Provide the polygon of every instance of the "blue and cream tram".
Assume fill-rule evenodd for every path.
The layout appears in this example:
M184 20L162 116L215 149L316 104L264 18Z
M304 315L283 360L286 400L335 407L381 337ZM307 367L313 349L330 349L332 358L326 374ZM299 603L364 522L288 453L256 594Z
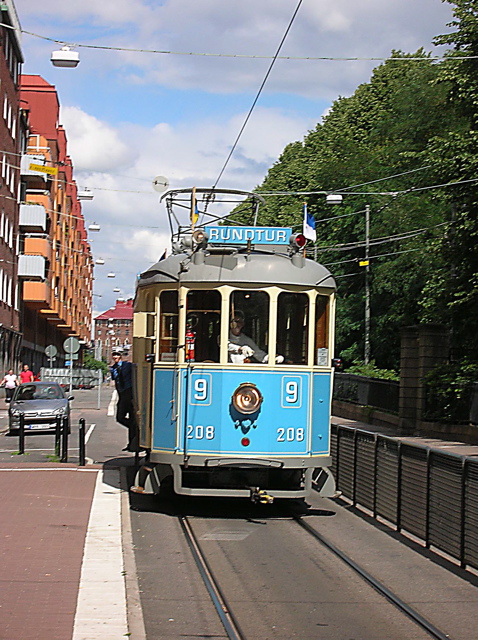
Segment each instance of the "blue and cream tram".
M172 483L175 493L185 495L250 497L255 501L271 501L274 497L291 498L309 495L313 480L324 473L329 493L334 482L326 471L331 462L329 443L334 331L334 279L326 268L304 256L304 238L287 228L261 227L256 224L261 197L248 192L202 189L168 191L163 195L170 218L178 227L172 234L172 254L144 271L138 279L134 313L134 360L136 364L137 400L141 445L151 450L149 463L139 469L134 490L159 494L162 483ZM251 225L233 223L233 214L239 210L244 221L244 208L250 208ZM180 225L181 212L187 215L188 224ZM213 205L221 211L216 216L209 212Z

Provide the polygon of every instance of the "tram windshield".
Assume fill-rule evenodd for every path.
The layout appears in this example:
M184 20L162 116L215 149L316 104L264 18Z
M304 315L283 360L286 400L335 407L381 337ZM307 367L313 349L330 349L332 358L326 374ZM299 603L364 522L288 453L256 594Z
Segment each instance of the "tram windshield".
M309 299L308 295L304 293L296 293L284 292L279 294L278 299L277 334L277 352L285 357L286 364L306 365L308 353L308 331Z
M263 291L237 291L232 292L230 299L230 322L228 342L228 361L237 364L248 362L265 363L268 358L269 308L269 295Z

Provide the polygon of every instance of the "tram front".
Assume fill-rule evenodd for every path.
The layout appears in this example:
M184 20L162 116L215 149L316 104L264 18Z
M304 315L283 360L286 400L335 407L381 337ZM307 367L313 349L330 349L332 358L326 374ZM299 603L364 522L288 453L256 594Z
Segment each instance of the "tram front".
M274 497L289 498L306 497L310 492L314 475L330 466L329 440L332 375L335 282L325 267L303 256L303 241L289 229L251 226L209 226L189 232L175 245L174 254L145 271L139 279L135 304L133 353L137 368L137 397L141 444L151 450L149 463L137 475L135 491L158 493L162 485L172 483L175 492L184 495L250 497L256 501L271 501ZM334 482L328 479L329 494Z

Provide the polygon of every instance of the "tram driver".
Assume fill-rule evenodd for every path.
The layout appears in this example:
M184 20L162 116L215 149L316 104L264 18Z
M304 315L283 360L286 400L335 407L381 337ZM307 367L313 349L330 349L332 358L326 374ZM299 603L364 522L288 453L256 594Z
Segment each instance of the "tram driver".
M248 336L243 333L244 322L244 314L240 311L236 311L231 318L228 345L228 355L231 362L237 364L253 361L261 363L268 363L268 354L259 348L257 344ZM279 364L284 362L284 357L280 355L276 355L275 362Z

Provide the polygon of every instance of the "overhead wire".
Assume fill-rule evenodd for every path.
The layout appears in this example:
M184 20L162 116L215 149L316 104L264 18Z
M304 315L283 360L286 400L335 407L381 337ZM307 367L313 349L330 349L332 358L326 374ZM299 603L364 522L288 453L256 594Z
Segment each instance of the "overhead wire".
M304 0L299 0L295 10L291 18L277 50L266 73L250 109L231 149L222 168L221 169L217 178L213 186L213 190L217 186L233 154L242 135L262 92L280 52L302 3Z
M478 56L467 55L417 56L392 56L388 57L370 56L276 56L257 54L243 54L181 51L127 47L112 45L98 45L75 42L68 39L59 39L43 35L23 29L18 29L12 25L2 24L0 26L40 39L57 44L86 49L138 53L144 53L196 57L207 57L249 59L275 59L297 61L337 61L341 62L356 61L362 62L367 61L378 62L391 60L400 61L421 62L425 61L434 62L451 59L456 60L463 60L478 59Z

